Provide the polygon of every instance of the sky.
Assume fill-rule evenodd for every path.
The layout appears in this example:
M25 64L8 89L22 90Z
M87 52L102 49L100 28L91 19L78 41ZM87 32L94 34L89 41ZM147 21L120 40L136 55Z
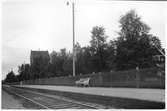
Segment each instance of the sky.
M30 54L31 50L47 50L51 53L53 50L58 51L63 48L65 48L68 50L72 50L72 8L71 1L69 5L66 4L67 0L3 0L1 7L2 33L1 44L2 42L2 79L4 79L7 74L12 68L16 74L19 66L24 63L30 63ZM141 18L141 20L151 27L150 33L154 35L158 36L162 43L162 46L165 47L165 15L167 4L166 2L158 2L150 1L146 2L136 1L121 1L99 0L79 0L75 2L75 33L76 41L78 42L83 46L88 46L91 38L91 31L92 27L97 26L103 26L106 31L106 35L108 35L108 41L113 39L117 37L117 32L120 30L119 25L119 20L122 15L126 14L129 10L134 9Z

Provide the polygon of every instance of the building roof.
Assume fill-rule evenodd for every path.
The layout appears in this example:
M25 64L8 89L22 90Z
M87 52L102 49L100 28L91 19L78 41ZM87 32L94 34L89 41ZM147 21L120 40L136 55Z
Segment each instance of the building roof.
M31 56L32 58L41 57L49 58L49 54L48 51L32 51L31 49Z

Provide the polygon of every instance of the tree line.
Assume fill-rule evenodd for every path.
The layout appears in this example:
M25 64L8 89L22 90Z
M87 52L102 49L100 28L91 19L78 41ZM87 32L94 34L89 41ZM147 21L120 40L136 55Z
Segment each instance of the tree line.
M78 75L91 73L95 72L103 72L133 69L137 67L144 68L155 67L156 63L152 58L155 55L160 55L159 51L155 48L157 47L161 49L161 45L160 41L157 36L149 33L150 29L148 25L144 23L134 10L131 10L125 14L126 15L121 16L119 21L120 25L119 26L120 30L116 39L111 40L107 42L108 37L103 26L96 26L92 28L91 35L90 45L82 47L80 45L78 42L75 45L75 54L76 62L75 60L76 66L76 74ZM68 76L72 76L72 69L73 53L69 52L65 48L58 51L60 52L52 51L50 54L50 59L51 59L49 64L44 64L40 63L40 65L32 66L28 64L23 64L19 66L18 71L19 75L15 76L13 72L9 72L5 80L7 82L12 81L20 81L32 79L45 78L51 77ZM45 67L40 67L43 65Z

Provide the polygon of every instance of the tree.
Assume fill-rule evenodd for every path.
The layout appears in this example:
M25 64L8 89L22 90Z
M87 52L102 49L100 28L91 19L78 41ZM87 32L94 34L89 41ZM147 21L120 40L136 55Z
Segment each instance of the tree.
M150 39L150 44L152 47L153 48L157 50L161 55L165 56L165 51L162 49L160 39L159 41L158 37L151 35L149 36L151 36Z
M13 71L12 71L8 73L5 79L5 83L9 83L16 82L18 81Z
M51 66L50 64L51 68L50 69L52 73L54 73L55 76L62 76L67 75L67 74L64 69L66 65L64 66L65 63L69 60L67 52L65 48L64 48L59 51L61 52L53 52L50 54L51 60Z
M93 28L91 32L92 34L92 40L90 41L91 47L91 49L93 53L92 61L95 67L95 71L100 71L104 70L106 64L105 63L104 56L105 58L104 54L105 56L106 42L107 36L105 34L105 29L101 26L97 26L93 27Z
M73 61L72 58L73 60L72 55L73 54L69 53L67 58L64 62L63 65L64 75L69 76L67 75L72 75L73 70L72 65Z
M147 34L149 32L150 28L150 27L143 22L142 22L140 17L136 14L135 10L131 10L127 13L125 14L127 15L122 16L119 22L120 22L121 32L118 34L122 35L120 36L126 39L130 39L132 38L136 39L141 36L143 35L141 34Z
M30 65L28 64L23 64L20 66L18 66L18 71L19 75L17 76L19 80L19 81L28 80L32 78L32 75L30 71Z
M58 53L56 51L52 51L50 55L51 63L50 61L49 68L49 72L54 74L53 75L53 76L57 76L57 72L58 68L57 63Z
M117 45L116 52L117 52L116 59L115 61L117 70L124 70L134 68L138 66L141 67L145 68L147 67L151 67L153 63L152 62L152 57L155 53L152 52L156 52L157 54L157 51L153 50L151 45L150 42L153 37L151 35L150 37L149 30L150 30L149 26L142 22L140 17L138 16L134 10L131 10L123 16L121 17L120 21L119 21L121 25L120 26L121 29L119 33L119 36L116 42L116 47ZM160 47L160 44L159 45Z
M95 64L93 64L92 59L94 55L92 51L90 46L85 46L87 47L82 47L80 53L79 52L77 56L78 56L77 62L78 60L79 63L81 72L79 73L86 74L91 73L95 71Z
M115 63L116 53L117 55L116 50L116 40L110 40L110 41L107 46L107 55L106 53L107 59L106 60L107 68L109 71L114 70L115 70Z
M75 58L76 62L76 74L78 74L83 73L82 69L83 65L83 59L82 61L83 57L82 49L79 43L77 42L75 46L75 50L76 56L75 54L76 60Z

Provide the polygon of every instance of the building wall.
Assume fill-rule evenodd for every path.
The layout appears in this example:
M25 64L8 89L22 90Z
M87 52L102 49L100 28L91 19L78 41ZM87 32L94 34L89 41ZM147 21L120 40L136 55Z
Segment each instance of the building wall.
M50 57L48 51L31 51L30 60L31 65L33 65L38 59L42 59L38 62L40 62L40 61L47 64L50 62ZM42 60L43 61L41 61L41 60Z

